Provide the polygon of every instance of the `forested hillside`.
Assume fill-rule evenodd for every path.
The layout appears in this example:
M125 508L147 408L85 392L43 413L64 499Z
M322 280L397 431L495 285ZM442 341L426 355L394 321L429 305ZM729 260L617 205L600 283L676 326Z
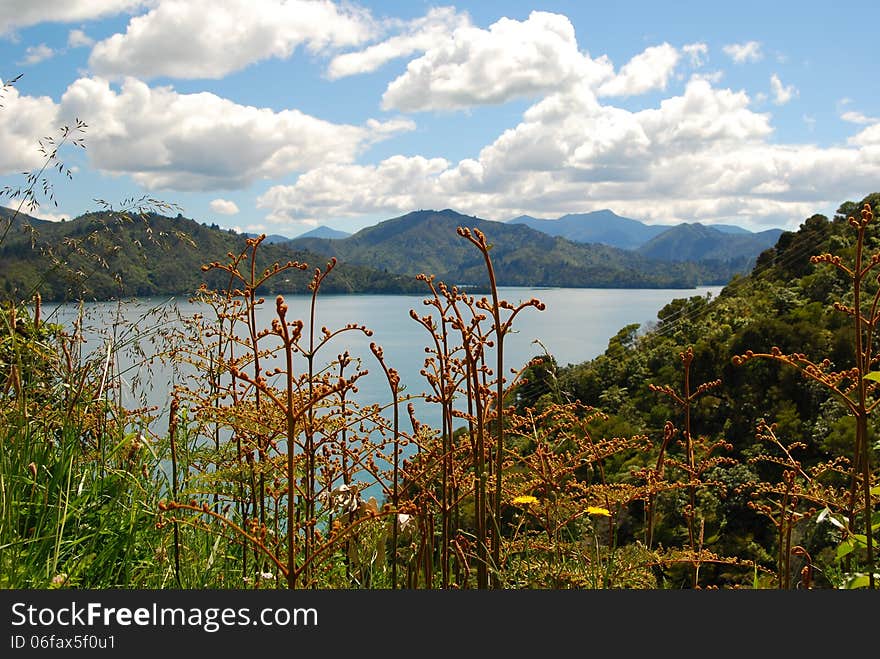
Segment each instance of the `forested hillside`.
M690 288L695 286L725 284L735 273L747 271L747 263L685 261L673 263L646 258L633 252L605 245L576 243L561 237L552 236L524 225L491 221L464 215L447 208L441 211L425 210L413 212L364 229L347 238L334 240L307 238L294 240L290 244L298 248L336 256L343 262L380 265L390 272L413 275L429 272L448 282L483 286L487 284L482 261L456 235L457 226L476 227L491 237L493 263L500 286L543 286L617 288Z
M530 372L531 380L519 393L518 408L577 402L608 414L596 434L617 437L645 434L654 444L649 455L624 451L616 456L615 482L629 482L636 470L663 463L661 447L677 455L688 423L694 440L701 436L707 466L709 453L731 461L692 475L702 483L711 483L698 503L705 522L703 545L719 555L747 557L769 566L779 548L779 529L792 522L791 546L800 545L811 553L813 561L834 573L838 536L834 525L817 517L823 496L845 496L848 479L832 475L858 452L855 418L833 386L853 396L852 369L856 363L853 321L853 283L847 270L859 256L867 268L880 245L880 231L875 220L866 226L862 255L857 255L857 232L848 217L859 218L864 203L877 210L880 194L874 192L859 203L845 202L831 219L819 214L805 219L798 231L783 233L775 247L764 252L750 275L734 278L715 299L696 297L678 299L660 310L655 326L641 334L638 325L623 327L600 356L582 364L556 365L548 355ZM866 347L876 352L879 341L867 326L877 320L876 302L871 306L877 287L876 272L863 282L860 305L865 316ZM774 496L789 471L793 484L804 475L799 497L789 488L788 512L755 501ZM671 547L681 540L682 527L657 521L655 542ZM630 517L632 540L644 533L643 520ZM877 438L878 420L874 414L867 419L869 436ZM676 441L663 438L667 421L677 428ZM871 439L870 461L876 465L876 439ZM685 405L685 386L693 396ZM768 517L783 526L767 524Z
M13 299L29 298L38 289L44 300L106 299L131 296L192 295L204 281L212 286L220 284L220 276L215 272L203 273L202 266L213 261L224 261L230 252L237 254L245 249L245 237L218 227L202 224L182 216L170 217L155 213L142 214L102 211L87 214L66 222L48 222L20 215L16 217L4 241L0 242L0 259L4 263L0 275L0 295ZM399 276L364 266L340 264L325 287L327 292L345 293L420 292L422 287L413 278ZM309 265L307 271L289 270L284 278L272 280L261 292L305 293L314 267L324 267L329 257L275 243L263 245L259 252L258 273L276 262L298 261ZM13 214L7 209L5 216L9 222Z
M424 290L415 277L423 272L452 283L485 290L488 284L483 261L456 236L456 226L481 227L493 236L493 256L498 285L622 288L686 288L727 283L734 274L747 270L748 261L684 260L673 263L645 258L635 253L603 245L586 245L547 235L525 226L493 222L448 211L419 211L369 227L346 238L305 237L289 241L267 238L260 252L260 270L276 262L298 261L321 268L331 257L339 259L339 267L324 287L327 293L412 293ZM201 266L244 249L247 236L177 215L172 217L157 213L92 212L64 222L50 222L5 211L4 227L10 228L0 246L4 267L0 273L0 294L12 299L29 296L38 290L45 300L108 299L117 297L192 294L202 282ZM262 292L305 293L311 272L291 272L288 277L277 279ZM216 274L208 275L208 285L217 284Z

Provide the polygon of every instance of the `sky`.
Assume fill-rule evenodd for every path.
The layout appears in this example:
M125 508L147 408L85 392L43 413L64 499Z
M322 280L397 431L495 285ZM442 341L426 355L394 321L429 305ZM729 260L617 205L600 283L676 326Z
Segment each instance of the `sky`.
M880 190L880 85L876 85L876 25L880 24L880 2L591 2L342 2L330 0L0 0L0 186L21 187L25 174L43 166L39 140L84 121L83 147L63 145L57 156L73 177L51 174L56 204L43 197L35 216L56 221L99 209L98 199L115 208L145 196L176 205L184 216L240 231L295 236L321 225L350 232L419 209L450 209L485 219L506 220L522 214L545 218L604 209L652 224L687 222L737 224L754 231L770 228L795 229L814 212L831 216L840 205Z

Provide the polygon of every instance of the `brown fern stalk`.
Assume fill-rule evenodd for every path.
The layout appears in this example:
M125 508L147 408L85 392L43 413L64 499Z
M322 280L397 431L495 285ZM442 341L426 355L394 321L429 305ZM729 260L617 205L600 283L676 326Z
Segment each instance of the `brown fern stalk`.
M399 512L400 450L399 405L399 392L400 378L398 372L386 364L383 351L375 342L371 342L370 348L382 368L390 387L393 403L393 449L392 472L392 507L393 511L392 524L392 589L397 589L398 583L397 573L398 569L398 559Z
M178 453L176 437L177 433L179 402L178 396L174 395L171 401L169 415L169 424L168 431L170 444L172 464L172 495L175 502L179 496L178 485ZM182 588L180 572L180 548L179 525L176 519L173 523L173 530L175 577L178 588Z
M691 391L690 372L694 357L693 348L689 346L686 350L679 354L683 367L683 387L681 395L668 386L648 385L650 390L663 394L671 398L680 409L683 417L684 425L683 433L686 457L686 466L685 471L688 476L688 504L685 511L690 548L694 555L698 557L697 542L697 536L695 527L697 478L697 468L694 447L694 441L691 429L691 408L694 400L711 389L720 386L721 381L717 380L699 385L695 390ZM698 588L699 570L699 564L695 562L693 573L692 584L693 588Z
M449 298L442 297L434 283L434 276L421 274L416 278L427 283L432 296L422 301L424 305L435 307L439 315L439 323L430 315L421 316L414 310L410 310L411 318L422 325L429 333L434 344L433 350L435 357L426 359L425 367L421 372L428 380L435 393L441 408L441 445L440 502L440 546L441 580L442 588L446 589L450 586L451 536L451 498L450 485L453 455L452 446L452 398L456 385L450 382L452 378L452 371L450 361L449 328L446 316L449 309ZM433 374L428 369L432 364L436 368ZM445 285L441 284L441 290L445 291Z

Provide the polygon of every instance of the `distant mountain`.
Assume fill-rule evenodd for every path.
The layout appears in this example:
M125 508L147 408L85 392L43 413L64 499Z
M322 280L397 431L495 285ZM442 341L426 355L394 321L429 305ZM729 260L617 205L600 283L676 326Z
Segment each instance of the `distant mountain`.
M723 224L709 226L698 223L670 225L649 225L634 219L622 217L607 209L589 213L565 215L557 219L542 219L524 215L508 221L512 224L524 224L549 235L562 237L579 243L598 243L635 251L648 258L666 261L713 261L750 263L764 250L775 245L782 230L775 229L754 233L738 226Z
M498 285L618 288L690 288L700 285L724 285L736 274L747 272L756 255L748 252L745 242L763 234L732 235L695 224L653 237L640 251L623 249L599 243L580 243L536 230L525 224L492 221L447 210L420 210L373 225L344 238L306 236L275 243L266 241L258 252L257 267L261 271L276 262L298 261L308 263L310 271L290 271L261 290L263 294L307 292L312 267L325 265L332 256L340 262L321 290L338 293L425 293L425 286L414 277L424 272L450 284L485 289L488 282L482 254L456 232L459 226L484 231L489 242ZM239 253L245 248L243 235L180 216L173 218L155 214L127 219L108 212L94 212L61 223L19 218L0 244L0 297L26 297L38 287L45 300L108 299L116 297L193 294L203 281L215 289L229 285L218 271L202 272L202 265L215 261L226 263L228 252ZM27 222L37 234L19 229ZM0 222L11 213L0 208Z
M293 239L289 246L339 258L342 262L364 265L406 275L433 274L450 284L486 285L485 267L480 253L456 232L457 227L477 228L484 232L492 245L491 255L498 282L502 285L590 287L668 287L672 288L727 283L735 271L728 266L710 266L694 263L666 263L646 258L634 252L600 244L584 244L549 235L520 223L497 222L464 215L448 209L416 211L361 230L347 238L333 240L314 238Z
M599 243L623 249L635 249L670 227L665 225L649 225L637 220L620 216L607 209L586 213L565 215L557 219L534 218L525 214L507 221L511 224L523 224L552 236L558 236L575 242L586 243Z
M271 234L266 236L264 240L264 244L274 244L283 243L289 241L290 237L285 236L277 234ZM243 235L249 238L255 238L262 234L254 233L245 233Z
M748 230L742 227L736 225L718 224L712 224L711 227L725 233L738 234L746 234L753 233Z
M346 232L337 230L322 225L295 237L296 238L322 238L333 239L344 238L352 235ZM264 244L276 244L289 242L293 238L277 234L270 234L264 239ZM258 237L258 233L245 233L244 235L251 238Z
M337 239L348 238L351 234L347 232L338 230L322 225L321 225L296 237L296 239L305 238Z
M651 239L636 250L639 254L648 258L669 261L682 261L703 260L730 261L746 259L755 259L760 253L776 244L783 230L772 229L756 233L741 233L725 232L713 226L707 226L700 223L684 223L667 230Z

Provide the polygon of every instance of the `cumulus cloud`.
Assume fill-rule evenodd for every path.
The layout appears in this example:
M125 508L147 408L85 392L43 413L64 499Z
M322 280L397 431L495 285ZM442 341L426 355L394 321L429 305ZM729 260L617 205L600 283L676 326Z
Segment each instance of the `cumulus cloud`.
M457 29L470 26L468 14L460 14L452 7L431 8L426 16L407 23L400 33L362 50L338 55L333 58L328 67L328 76L332 79L375 71L389 61L417 53L423 53L441 45Z
M741 144L766 138L772 131L768 115L756 113L749 109L749 98L745 92L734 92L728 89L715 89L706 79L693 79L688 84L683 95L663 100L658 109L648 109L639 113L640 122L651 136L652 143L679 150L694 147L705 149L709 144Z
M451 110L484 104L499 104L518 97L536 97L586 82L599 88L603 96L627 96L665 88L680 58L679 52L667 43L648 48L625 65L615 77L611 61L604 57L594 60L578 50L574 30L567 16L535 10L524 22L503 17L486 30L473 26L466 15L458 15L450 8L441 8L408 25L405 32L363 50L336 56L327 70L331 78L374 70L390 59L421 51L421 55L409 63L406 72L390 83L383 97L383 108L407 111ZM708 49L705 44L695 43L684 47L693 64L700 64Z
M853 190L871 189L880 173L880 125L870 126L851 139L847 147L822 148L812 145L772 144L771 115L752 110L752 100L745 92L716 87L707 79L693 76L682 93L663 100L656 107L634 112L601 103L593 86L582 83L546 96L529 108L515 127L503 131L477 154L456 163L436 158L394 156L376 164L330 163L300 175L294 185L273 186L258 200L270 221L324 221L330 217L403 213L419 208L451 208L488 218L504 218L527 212L544 216L612 207L616 212L650 221L738 222L755 229L799 222L820 204L831 205L852 196Z
M94 40L90 37L81 29L72 29L68 35L68 46L72 48L83 47L88 47L94 45Z
M792 85L784 86L777 74L774 73L771 77L771 88L773 95L773 102L777 105L783 105L789 102L794 97L798 95L798 90Z
M39 152L38 140L58 122L58 109L50 97L40 97L22 96L14 86L5 87L1 101L3 107L0 111L0 174L16 174L26 170L30 170L40 165L44 158Z
M460 109L475 105L503 103L517 97L533 97L569 86L579 79L592 78L602 79L610 75L610 66L607 61L593 62L578 51L574 28L566 16L544 12L532 12L525 22L502 18L486 30L470 26L458 27L449 38L431 46L424 54L409 63L406 72L390 83L382 99L382 108L407 111L444 110Z
M211 210L218 214L229 215L239 214L240 210L236 203L232 201L219 198L212 200L209 204Z
M649 47L642 53L632 58L620 71L616 76L599 87L599 94L605 96L627 96L641 94L656 89L665 89L669 78L672 74L680 56L677 50L667 43L657 46Z
M136 76L145 79L162 76L186 79L219 78L265 59L290 57L296 48L302 46L314 52L327 48L359 45L374 33L373 21L365 11L323 0L225 0L221 4L211 0L163 0L146 14L132 18L124 34L118 33L94 45L89 61L92 70L104 77Z
M723 50L735 63L756 62L762 59L763 55L760 43L756 41L750 41L740 44L730 44L723 47Z
M19 62L20 64L31 65L38 63L51 58L55 55L55 51L43 43L36 46L30 46L26 48L25 57Z
M878 152L877 147L880 147L880 123L876 123L866 128L848 139L848 143L853 145L865 147L870 147L870 151L873 156L874 165L880 158L880 152Z
M315 222L317 217L353 215L385 211L410 211L425 203L428 208L442 203L443 193L440 178L449 168L449 163L443 158L428 159L423 157L392 156L376 165L332 164L316 168L300 176L294 185L272 187L257 199L257 207L271 209L266 218L271 222L278 223L293 221Z
M9 33L15 29L46 22L56 22L65 23L100 18L121 13L151 4L153 0L41 0L37 2L30 0L3 0L3 10L0 14L0 35Z
M80 117L89 124L88 151L94 165L104 171L116 174L130 174L136 182L150 189L162 188L180 190L237 189L259 179L277 177L332 162L351 162L366 145L412 127L410 121L370 122L361 126L331 123L295 110L277 111L241 105L209 93L182 94L169 87L152 88L137 79L127 78L117 92L106 79L82 78L73 83L62 96L60 112L66 117Z

